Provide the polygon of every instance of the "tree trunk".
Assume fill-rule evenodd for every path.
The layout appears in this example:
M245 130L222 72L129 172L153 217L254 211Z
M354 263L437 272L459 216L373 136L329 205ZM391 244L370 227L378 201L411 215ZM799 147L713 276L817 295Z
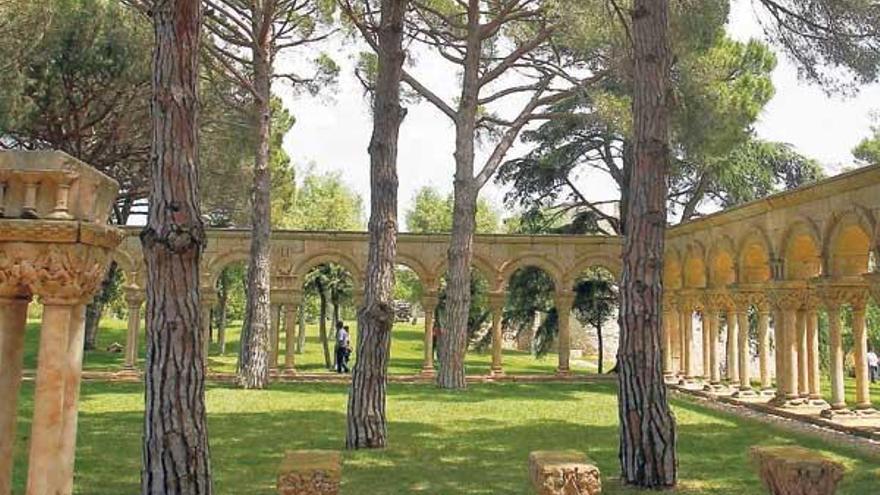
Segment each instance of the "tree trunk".
M247 283L247 299L241 338L238 372L238 384L244 388L253 389L263 388L268 384L269 376L270 288L270 213L271 209L270 198L269 142L271 134L271 111L270 107L271 89L271 29L260 29L266 14L263 10L270 7L263 5L262 9L254 7L253 20L256 44L253 50L254 88L256 93L257 137L253 183L252 233Z
M670 56L668 46L668 0L635 0L632 16L634 51L634 95L633 104L635 147L624 242L620 313L621 339L618 360L621 477L625 483L647 488L674 487L677 474L675 422L668 405L666 387L662 376L661 339L661 313L664 236L666 224L666 173L669 158L668 129L668 96Z
M323 349L325 363L326 369L332 369L332 362L329 347L328 336L326 327L326 323L328 303L328 297L326 292L323 288L319 288L320 307L319 314L319 336Z
M145 400L142 493L146 495L199 495L212 493L205 402L205 375L200 308L200 257L206 241L198 201L198 129L199 40L201 20L201 2L197 0L167 0L154 3L152 13L156 44L153 52L151 180L148 221L141 235L146 267L146 313L147 345L145 367Z
M404 54L402 47L404 15L406 11L406 0L382 0L382 11L379 32L378 75L374 105L374 127L369 149L371 161L371 215L369 225L370 237L364 294L364 305L358 312L357 361L354 367L348 405L346 447L350 449L367 448L382 448L388 445L385 408L387 371L390 351L391 333L394 320L393 295L395 280L395 264L398 223L397 218L398 179L396 170L399 128L405 112L400 105L399 96Z
M86 306L85 323L84 350L94 350L97 346L97 337L100 323L106 303L111 299L116 282L119 275L116 263L112 262L102 282L101 289L98 295L94 298L93 302Z
M480 3L475 0L470 0L468 10L468 34L462 83L462 91L456 125L456 148L454 154L456 169L454 181L454 203L452 229L448 251L447 296L446 306L447 324L439 339L439 371L436 379L439 387L449 389L466 389L464 360L467 351L468 319L471 300L471 269L472 247L475 225L477 190L474 175L474 145L479 89L479 74L481 54Z

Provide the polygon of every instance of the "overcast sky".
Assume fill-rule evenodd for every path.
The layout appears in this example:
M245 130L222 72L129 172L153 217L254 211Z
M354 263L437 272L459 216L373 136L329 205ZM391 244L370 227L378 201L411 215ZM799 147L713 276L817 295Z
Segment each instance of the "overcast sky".
M765 108L756 126L757 133L763 139L791 143L802 153L819 160L831 175L842 167L854 164L851 149L870 132L872 117L880 107L880 84L867 87L856 97L827 96L821 89L798 80L796 69L782 55L773 77L777 95ZM338 87L330 96L321 98L293 95L289 89L280 86L277 91L298 121L286 138L283 146L300 168L313 163L318 171L340 170L345 181L361 195L369 209L369 164L367 148L372 127L366 100L353 72L352 50L341 45L333 47L334 57L342 67ZM448 119L428 103L408 106L408 114L401 128L398 166L400 182L399 192L401 221L417 190L422 186L431 185L451 192L453 171L453 129ZM753 14L751 0L735 0L728 32L736 39L762 38L761 28ZM456 87L454 73L445 65L431 66L427 58L410 69L439 92L450 96ZM604 176L580 177L592 197L606 199L616 196L613 184ZM481 194L500 207L504 191L490 182ZM523 148L515 148L510 155L514 156Z

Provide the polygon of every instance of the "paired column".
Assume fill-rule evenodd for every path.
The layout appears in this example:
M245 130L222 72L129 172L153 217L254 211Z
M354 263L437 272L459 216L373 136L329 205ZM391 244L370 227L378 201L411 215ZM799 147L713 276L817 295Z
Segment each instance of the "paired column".
M28 306L30 298L5 298L0 298L0 392L3 398L0 402L0 495L7 495L11 493L13 458L13 452L17 428L17 405L22 375L24 340Z
M140 289L126 289L126 300L128 308L128 325L125 352L125 359L124 368L128 370L133 370L137 368L138 346L139 326L141 318L140 310L144 300L144 295Z
M826 300L825 303L829 321L829 338L831 389L831 412L822 415L832 416L837 412L846 411L844 373L844 355L842 341L840 306L838 302Z
M491 340L492 358L490 371L490 375L495 376L503 375L502 350L503 339L502 324L503 310L505 299L505 293L489 293L489 304L492 315Z
M856 379L856 402L855 407L857 411L868 411L873 412L873 408L870 397L870 383L868 374L867 353L867 342L865 312L865 301L860 301L853 304L853 341L855 363Z
M574 293L570 291L559 291L555 293L556 310L557 308L559 330L558 337L558 361L557 374L566 375L570 373L570 349L571 345L570 328L570 318L574 297Z
M750 367L749 328L748 310L750 306L749 301L740 299L736 307L734 317L736 321L738 331L736 343L737 348L738 368L738 378L739 390L736 396L745 396L754 395L751 384Z
M693 312L692 307L688 301L682 301L679 307L679 313L681 345L681 351L680 351L682 362L681 366L682 376L680 383L685 384L694 380L696 377L693 352Z
M758 304L758 326L757 330L758 336L758 348L759 370L762 393L772 391L772 377L770 371L770 350L769 327L770 312L769 307L766 303Z
M715 310L708 312L709 332L709 347L710 383L713 388L720 387L721 383L720 362L718 351L719 329L719 313Z
M702 380L708 383L711 382L711 372L712 364L711 360L712 324L715 317L714 309L705 308L702 313L701 323L702 337Z
M818 325L818 313L814 306L807 310L806 317L806 330L808 358L808 397L811 405L816 406L825 406L829 405L823 399L821 394L820 371L820 363Z
M270 303L270 332L269 339L270 343L269 360L269 365L270 369L276 369L278 365L280 328L281 312L281 303Z
M779 364L781 368L777 370L778 382L777 395L773 403L780 406L794 406L802 404L799 392L799 362L798 313L804 305L804 294L802 290L782 288L771 292L775 305L782 314L782 332L779 332L782 337L776 350L779 355Z
M796 312L796 325L797 353L798 381L797 390L800 398L807 399L809 395L809 361L807 339L807 316L806 309L802 308Z
M726 312L727 337L726 342L727 358L727 380L729 385L734 388L738 387L740 383L739 370L739 326L736 311L731 308ZM747 326L745 332L747 335Z
M302 302L302 294L294 294L292 300L285 304L283 308L284 315L285 343L285 353L284 368L286 373L295 373L296 333L297 313Z
M81 375L82 350L84 334L85 304L81 301L56 300L46 299L44 305L38 360L37 380L34 396L34 415L32 424L27 493L34 495L68 494L72 492L73 472L77 424L77 406Z
M434 316L439 300L436 292L431 291L422 296L422 305L425 315L424 320L425 324L424 339L424 354L422 372L423 375L431 375L435 374L433 341L434 335Z

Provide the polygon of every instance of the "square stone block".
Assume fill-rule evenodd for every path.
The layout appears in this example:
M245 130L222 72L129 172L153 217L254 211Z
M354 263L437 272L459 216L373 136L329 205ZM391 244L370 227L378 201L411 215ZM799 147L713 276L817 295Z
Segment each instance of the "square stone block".
M836 491L838 483L842 480L845 470L843 465L819 453L800 447L782 446L778 447L752 447L751 456L758 468L760 477L771 495L833 495Z
M319 450L287 451L279 467L277 478L277 494L282 495L338 495L340 486L342 469L342 455L339 451Z
M601 482L599 469L581 452L570 450L562 451L534 451L529 454L529 472L532 486L538 495L596 495L601 493Z

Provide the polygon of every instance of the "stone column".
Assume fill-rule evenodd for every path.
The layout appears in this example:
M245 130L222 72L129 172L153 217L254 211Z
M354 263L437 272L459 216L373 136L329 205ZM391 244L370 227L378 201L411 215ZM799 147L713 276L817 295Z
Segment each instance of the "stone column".
M738 337L736 343L737 347L738 367L738 376L739 390L736 395L739 397L750 396L754 395L751 385L750 368L749 329L748 311L749 307L748 300L742 300L741 298L736 306L735 318L737 322L738 332Z
M85 328L85 304L81 304L72 308L69 330L64 391L64 413L61 438L61 452L62 464L59 468L60 478L59 484L62 488L61 494L73 494L73 488L76 441L78 422L78 403L80 392L80 388Z
M718 312L713 311L709 313L709 345L710 383L713 389L720 388L721 384L720 361L718 351L718 342L720 322Z
M492 326L491 330L492 348L492 361L490 371L490 375L495 376L503 375L502 350L503 337L502 332L502 320L505 297L505 293L489 293L489 304L492 315Z
M868 374L867 355L867 343L865 313L865 301L859 301L853 303L853 340L856 377L856 402L855 407L857 411L874 412L870 397L870 383Z
M809 308L806 316L807 330L808 364L809 371L808 380L809 396L810 404L814 406L827 406L827 404L822 398L820 388L820 372L818 322L818 314L816 308Z
M201 320L203 340L203 352L205 367L207 371L210 351L211 310L216 302L217 296L213 287L201 287Z
M66 399L65 386L68 380L71 327L74 322L74 311L81 306L76 302L60 300L44 300L44 305L38 355L38 365L34 401L34 408L29 457L27 495L52 495L63 492L63 487L67 484L62 475L64 468L73 459L67 459L66 453L62 450L65 421L69 414L65 409Z
M845 399L844 370L844 355L842 343L840 310L840 306L837 302L826 299L825 303L829 321L829 346L830 360L831 392L832 398L830 411L823 411L823 416L830 417L835 415L835 412L847 411Z
M574 299L574 293L570 291L557 291L555 295L555 300L558 317L559 332L558 335L558 361L557 374L562 375L570 374L570 316Z
M125 361L124 368L128 370L133 370L137 367L139 326L141 317L140 310L144 300L144 295L140 289L126 289L126 300L128 308L128 323L125 353Z
M782 321L783 331L779 333L783 336L782 342L776 351L782 354L779 359L781 369L777 371L779 382L776 398L772 402L773 404L782 407L800 406L804 402L800 400L798 384L799 367L798 354L799 343L797 333L797 312L802 308L804 301L803 291L795 288L782 288L771 292L774 300L774 304L782 314Z
M291 374L295 373L296 330L297 324L297 312L302 302L302 295L298 293L293 296L292 300L287 302L284 306L285 349L285 359L284 364L285 372Z
M796 333L797 343L797 355L798 379L797 390L800 397L806 399L809 395L809 364L807 338L807 314L806 310L802 308L797 311L796 315L797 335Z
M663 326L662 324L663 333L661 342L662 346L663 360L663 371L664 377L668 380L675 376L675 369L673 351L674 347L673 340L674 330L677 317L673 305L671 301L665 301L663 307Z
M281 304L277 303L270 303L270 329L269 342L270 346L269 355L269 369L276 369L278 364L280 327L281 313Z
M436 292L431 291L422 296L422 305L425 315L424 348L424 356L423 361L422 374L428 376L433 376L435 372L434 361L433 336L434 318L435 311L439 302Z
M785 335L784 312L777 308L773 313L775 346L774 359L775 366L776 396L780 398L784 396L783 392L786 375L783 356L786 347L785 340Z
M693 345L693 313L691 308L687 302L683 302L679 308L681 345L681 373L682 377L679 384L686 384L693 381L696 377L694 367L692 347Z
M772 390L772 380L769 367L770 359L769 330L769 321L770 313L768 305L761 303L758 307L758 347L759 369L762 392L768 392Z
M712 324L714 320L714 311L704 307L701 320L702 340L702 373L701 377L706 383L710 383L711 379L711 367L712 369L711 356Z
M19 297L0 298L0 397L4 398L0 402L0 495L7 495L11 493L13 458L13 449L15 442L17 427L17 405L22 373L24 342L28 305L31 298Z
M727 340L726 344L727 352L727 379L730 386L734 388L738 388L740 384L739 377L739 327L735 310L731 309L726 312L727 334Z

